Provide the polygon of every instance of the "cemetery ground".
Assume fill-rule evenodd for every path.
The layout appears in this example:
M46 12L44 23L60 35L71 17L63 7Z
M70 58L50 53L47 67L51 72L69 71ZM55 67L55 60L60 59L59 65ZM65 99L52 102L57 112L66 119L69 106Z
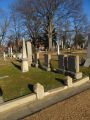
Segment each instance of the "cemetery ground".
M48 72L44 70L43 70L40 68L31 67L29 71L30 72L24 73L22 73L20 69L21 63L15 60L10 60L8 59L5 61L4 62L2 58L0 61L0 86L4 100L5 101L6 101L23 96L29 94L33 92L33 88L32 90L34 84L39 83L40 83L44 86L45 90L45 91L62 86L63 86L63 84L61 80L63 80L65 76L62 74L56 73L52 71L53 72ZM54 69L58 67L58 62L56 53L51 56L53 56L51 61L51 65L52 69ZM81 67L81 71L86 75L89 75L90 77L90 68L85 68ZM41 55L40 60L41 58L41 62L43 65L43 55ZM80 54L81 57L85 55L86 54ZM4 77L4 76L9 76L5 78Z

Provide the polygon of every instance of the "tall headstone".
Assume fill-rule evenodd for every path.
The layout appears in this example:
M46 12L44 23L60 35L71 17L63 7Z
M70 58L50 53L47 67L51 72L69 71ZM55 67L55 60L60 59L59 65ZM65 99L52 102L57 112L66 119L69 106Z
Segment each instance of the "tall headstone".
M10 58L10 47L8 47L8 55Z
M61 44L62 50L64 47L63 40L62 39Z
M10 57L12 58L13 53L12 48L11 46L10 48Z
M38 69L39 63L39 52L35 53L35 59L34 57L35 61L34 59L35 63L35 67L37 67Z
M23 38L23 44L22 57L22 67L21 65L22 72L28 72L29 71L28 62L27 54L26 49L25 40Z
M30 41L28 41L27 44L27 49L28 61L30 67L32 63L32 45Z
M3 56L4 62L6 59L6 53L4 51Z
M90 32L88 35L88 45L87 54L87 58L84 65L85 67L89 67L90 65Z

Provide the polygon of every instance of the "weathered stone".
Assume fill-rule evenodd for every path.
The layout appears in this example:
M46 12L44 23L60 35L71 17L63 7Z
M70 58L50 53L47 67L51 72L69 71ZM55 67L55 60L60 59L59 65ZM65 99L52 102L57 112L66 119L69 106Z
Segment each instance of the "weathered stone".
M34 85L34 91L36 94L38 99L42 99L44 96L44 87L40 84L38 83Z
M27 44L27 53L29 66L31 66L32 62L32 45L30 41L28 41Z
M67 70L67 62L68 64L67 60L68 62L67 55L58 55L58 65L60 70L63 71Z
M75 73L79 72L79 56L68 56L68 71L74 72Z
M45 54L44 56L45 66L47 71L50 71L51 70L50 66L51 67L50 63L51 65L51 55L49 54Z
M73 83L72 82L72 78L70 76L66 76L65 81L65 83L68 87L72 87Z
M6 59L6 53L4 51L3 56L4 62Z
M81 79L83 75L82 76L82 72L79 72L75 73L75 78L77 79Z
M74 75L76 79L78 79L82 78L82 74L79 69L79 56L78 55L76 56L69 56L68 59L68 72Z
M28 62L26 50L25 40L23 38L23 47L22 60L22 67L21 65L22 72L28 72L29 70Z
M35 53L35 67L38 67L39 65L39 52Z

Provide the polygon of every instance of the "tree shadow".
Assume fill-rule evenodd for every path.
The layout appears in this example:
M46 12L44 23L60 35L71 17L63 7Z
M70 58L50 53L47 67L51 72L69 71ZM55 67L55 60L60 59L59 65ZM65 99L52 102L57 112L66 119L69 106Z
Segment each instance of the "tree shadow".
M21 70L21 66L16 64L13 62L11 62L14 66L20 70Z
M34 92L33 87L35 85L31 84L28 84L28 87L31 92Z
M0 89L0 96L4 95L3 94L3 92L1 88Z
M54 79L58 81L63 85L65 85L65 83L63 79L56 78Z

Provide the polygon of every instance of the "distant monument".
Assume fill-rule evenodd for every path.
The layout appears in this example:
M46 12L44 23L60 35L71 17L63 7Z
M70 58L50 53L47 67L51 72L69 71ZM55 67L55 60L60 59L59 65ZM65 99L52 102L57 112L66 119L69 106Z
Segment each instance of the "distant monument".
M87 53L87 57L86 61L84 65L85 67L89 67L90 65L90 32L88 35L88 46Z
M22 57L22 67L21 65L22 72L28 72L29 71L28 62L27 54L26 49L25 40L23 38L23 44Z

